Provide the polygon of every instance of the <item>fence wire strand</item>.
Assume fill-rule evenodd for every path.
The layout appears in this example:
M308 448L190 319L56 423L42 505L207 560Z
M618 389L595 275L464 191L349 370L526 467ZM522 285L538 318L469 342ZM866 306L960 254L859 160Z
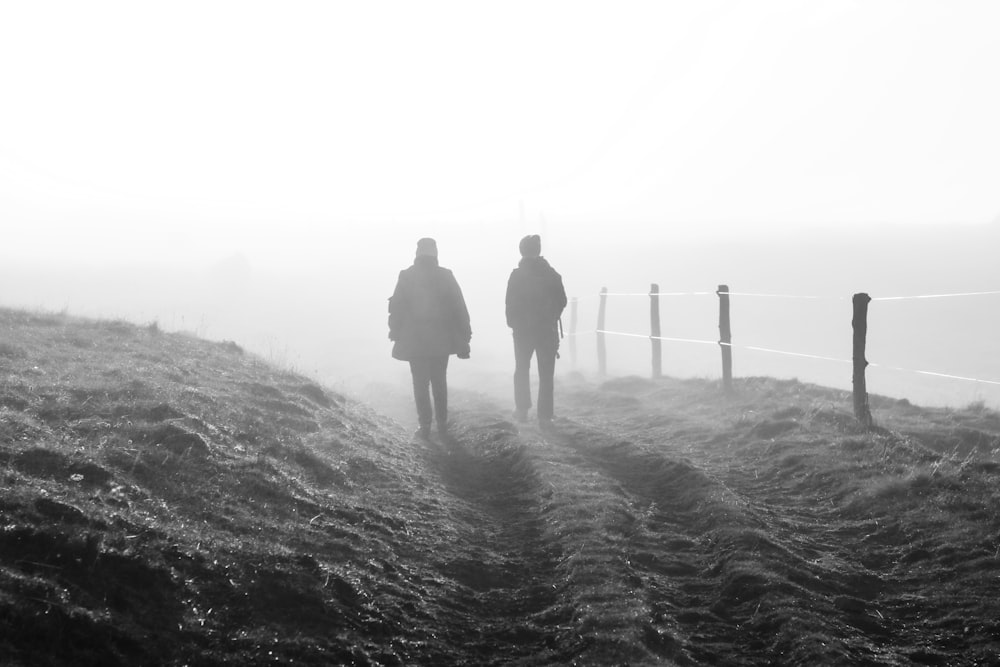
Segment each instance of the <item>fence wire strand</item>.
M768 353L827 361L838 363L852 364L854 360L812 354L779 350L757 346L732 344L715 341L658 336L654 336L606 330L596 330L590 333L597 333L672 342L699 344L717 345L734 349L742 349ZM868 366L888 370L920 374L930 376L974 382L1000 386L1000 381L990 380L930 371L903 368L868 361Z
M785 351L755 346L734 344L708 340L679 338L659 336L653 336L603 330L596 330L597 333L642 338L653 340L688 343L718 345L732 348L758 351L777 354L831 361L843 363L852 363L851 360L804 353Z
M1000 381L989 380L930 371L901 368L872 362L869 362L868 366L889 370L913 373L930 376L974 382L1000 386Z
M757 293L735 292L718 292L720 295L725 294L729 296L757 297L766 298L796 299L811 300L834 300L841 301L848 300L844 297L832 296L804 295L793 295L777 294Z
M579 336L594 333L681 343L719 345L726 347L842 363L853 363L853 360L746 345L737 345L715 341L638 334L596 329L583 332L571 332L565 336ZM794 295L742 292L701 291L696 292L602 292L598 297L708 296L719 295L768 298L847 301L846 297L806 295ZM1000 381L983 379L938 372L897 367L867 361L869 367L1000 386ZM988 291L880 297L872 297L870 301L894 301L1000 295L1000 290ZM573 301L579 301L579 297L574 297Z
M995 291L973 292L960 293L942 294L917 295L909 296L879 297L873 297L871 301L894 301L905 300L928 299L942 298L961 297L976 296L995 295L1000 294L1000 290Z
M654 293L648 292L639 293L637 292L607 292L596 295L590 295L584 298L590 299L599 298L602 296L627 297L640 297L663 296L706 296L715 295L716 292L705 291L703 292L658 292Z
M722 294L745 297L792 299L815 300L848 301L847 297L824 295L801 295L743 292L695 291L697 292L607 292L602 296L614 297L691 296L712 296ZM977 296L1000 295L1000 290L989 291L937 294L872 297L871 301L893 301ZM599 298L602 294L583 297L588 299Z

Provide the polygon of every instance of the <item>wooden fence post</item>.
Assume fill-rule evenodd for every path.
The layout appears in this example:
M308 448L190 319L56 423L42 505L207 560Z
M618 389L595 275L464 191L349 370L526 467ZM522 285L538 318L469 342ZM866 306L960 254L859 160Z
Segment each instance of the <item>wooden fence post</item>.
M569 343L572 368L575 370L577 366L577 344L576 339L578 308L578 298L572 297L570 304L570 330Z
M853 295L853 316L852 320L853 336L853 393L854 413L859 422L867 428L872 428L873 420L869 407L865 373L868 363L865 357L867 326L867 317L868 305L871 299L867 293L858 293Z
M659 338L661 334L660 323L659 300L659 285L654 283L650 288L650 330L652 353L652 377L655 379L662 377L662 360L661 341Z
M732 391L732 348L729 299L729 286L719 284L717 292L719 299L719 321L720 339L719 344L721 349L722 361L723 387L727 393Z
M597 328L597 345L598 367L599 376L606 376L606 357L605 336L604 331L607 294L607 287L602 287L600 295Z

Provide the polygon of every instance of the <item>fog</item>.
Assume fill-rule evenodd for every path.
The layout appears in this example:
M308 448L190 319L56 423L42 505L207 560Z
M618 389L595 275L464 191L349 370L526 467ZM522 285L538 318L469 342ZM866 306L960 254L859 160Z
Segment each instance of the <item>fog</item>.
M598 233L550 225L543 237L543 253L563 276L568 295L578 300L575 338L567 308L558 373L575 371L598 381L595 333L599 290L636 295L608 297L606 328L611 331L649 335L649 284L656 282L665 294L660 301L662 336L711 342L718 340L718 300L713 291L723 282L736 294L731 298L735 376L770 375L850 389L850 363L742 349L746 346L840 360L851 359L851 295L865 291L875 298L978 292L998 288L994 253L1000 239L1000 225L926 227L916 231L893 227L801 233L756 238L731 232L713 240L673 240L663 235L622 234L610 226ZM407 365L391 359L386 323L387 303L399 271L412 263L416 237L361 238L298 266L270 266L238 253L209 263L175 266L151 263L66 266L8 262L0 273L2 305L121 319L218 340L231 340L281 366L301 371L343 390L364 393L376 382L408 383ZM869 309L868 359L878 365L868 370L868 390L925 404L962 406L977 401L1000 406L1000 392L995 384L922 375L912 371L928 371L992 381L1000 380L1000 344L992 333L1000 322L1000 294L960 297L872 302ZM437 235L441 264L453 270L463 289L473 324L472 359L450 363L452 385L475 387L483 376L512 373L512 347L503 312L507 276L518 260L519 220L505 225L442 228ZM720 354L717 345L666 341L663 348L663 372L678 377L721 377ZM639 337L607 336L609 374L650 375L650 342Z
M564 339L557 371L594 376L597 297L600 290L638 295L608 299L607 329L647 336L650 283L677 295L661 298L662 335L710 343L664 342L664 374L719 377L717 285L745 295L732 297L735 375L769 375L850 388L850 295L919 296L1000 290L994 252L1000 243L999 43L994 34L1000 7L988 2L644 3L508 3L487 9L460 3L179 3L157 8L102 2L24 4L0 8L0 195L0 305L116 318L238 343L265 358L350 390L376 382L409 382L406 366L389 357L385 309L399 271L411 263L417 238L437 238L441 265L453 269L468 302L473 328L472 359L450 363L451 383L475 387L483 375L512 373L512 349L503 314L504 291L521 235L541 233L544 255L563 276L568 295L579 298L577 335ZM1000 351L996 340L1000 295L872 302L869 318L869 391L931 404L1000 403L997 384L919 374L918 370L1000 382ZM649 341L613 335L608 340L609 373L649 375Z

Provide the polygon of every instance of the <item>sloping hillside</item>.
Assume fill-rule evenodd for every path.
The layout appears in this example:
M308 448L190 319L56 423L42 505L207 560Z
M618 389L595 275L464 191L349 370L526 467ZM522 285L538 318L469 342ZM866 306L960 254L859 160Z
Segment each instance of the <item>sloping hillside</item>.
M13 665L514 664L755 664L984 665L1000 661L1000 415L976 405L963 410L926 410L902 401L874 400L878 431L864 433L853 421L844 392L763 378L741 379L735 396L725 398L714 381L622 378L597 386L563 377L556 393L560 418L551 432L509 423L507 401L488 390L454 393L455 439L424 446L410 441L407 387L379 387L368 407L295 374L275 369L237 347L120 323L0 310L0 662Z

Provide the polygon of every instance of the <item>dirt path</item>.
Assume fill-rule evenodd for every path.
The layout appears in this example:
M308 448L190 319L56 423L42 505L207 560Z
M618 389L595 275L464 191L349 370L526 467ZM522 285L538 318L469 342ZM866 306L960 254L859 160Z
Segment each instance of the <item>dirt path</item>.
M504 664L521 659L527 664L624 664L691 662L666 623L654 621L658 613L641 590L645 583L637 575L631 545L653 513L649 501L634 498L619 481L591 461L591 455L556 432L542 432L536 426L511 424L497 400L478 395L463 395L455 408L454 442L437 441L426 447L425 464L437 474L454 501L454 540L446 552L438 555L440 572L459 583L453 632L480 638L471 650L478 659ZM400 420L412 419L408 396L398 394L380 407ZM692 542L687 537L671 540L675 546Z
M709 609L717 602L701 574L712 566L703 532L705 518L731 514L732 494L688 461L642 452L586 421L562 419L552 431L509 422L498 400L480 395L462 397L456 413L455 443L430 445L425 460L463 507L456 515L456 544L440 565L441 572L462 584L458 633L476 629L483 655L491 650L501 664L517 656L534 665L575 660L583 664L680 664L717 663L732 649L730 622ZM411 418L408 396L397 394L389 411L401 420Z
M887 559L904 540L895 527L846 505L836 474L823 475L810 468L796 438L784 432L791 420L763 419L730 428L700 408L688 414L628 395L587 389L562 395L561 416L552 430L510 423L505 399L485 394L454 392L455 441L427 446L423 462L455 502L452 544L436 557L440 573L458 583L449 629L479 663L678 664L751 665L771 661L788 664L986 664L992 651L979 640L957 661L956 639L927 634L927 624L934 616L933 602L919 599L920 580L906 581ZM402 424L412 419L409 397L397 393L387 404Z

